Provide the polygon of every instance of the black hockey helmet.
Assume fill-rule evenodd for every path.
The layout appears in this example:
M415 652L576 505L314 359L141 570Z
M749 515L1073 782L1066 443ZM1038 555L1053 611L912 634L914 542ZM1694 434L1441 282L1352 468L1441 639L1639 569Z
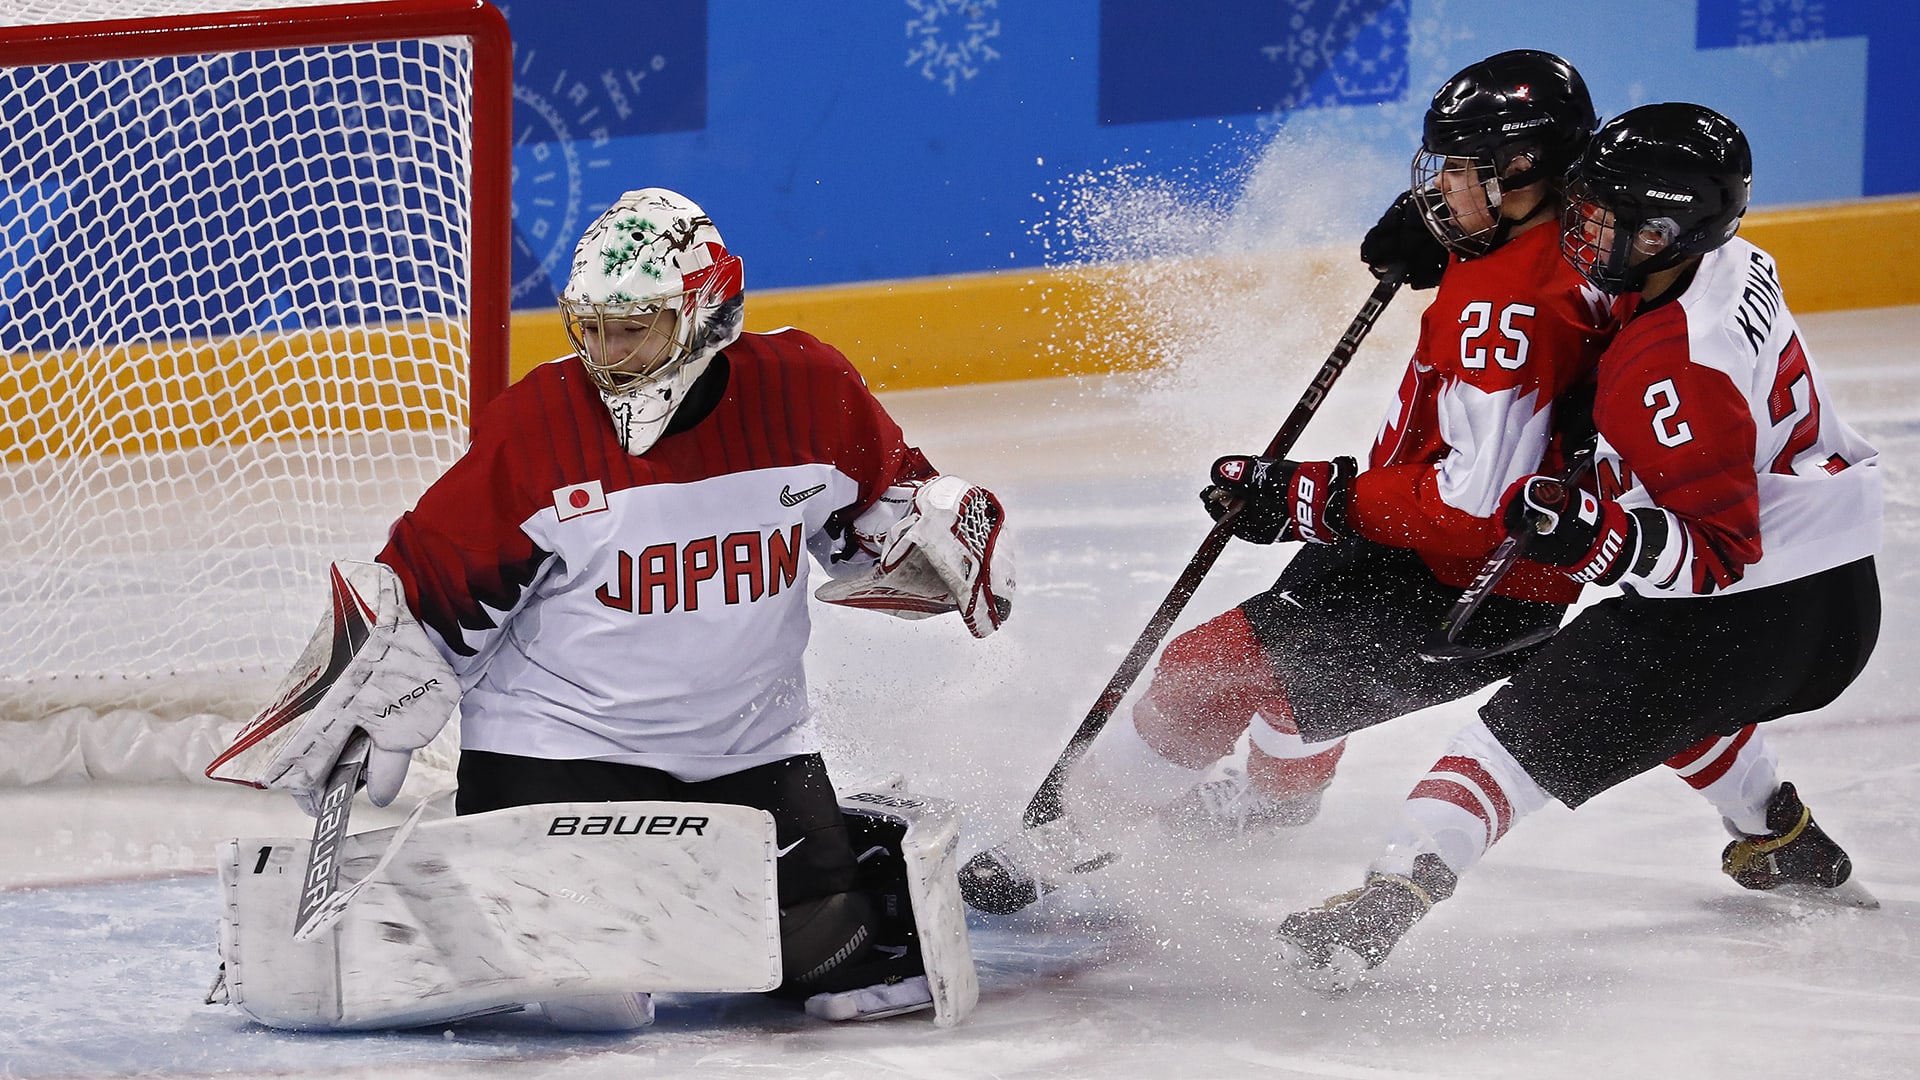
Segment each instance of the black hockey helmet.
M1465 258L1484 254L1505 241L1513 224L1498 213L1503 193L1558 179L1583 150L1598 121L1584 80L1568 61L1550 52L1526 49L1502 52L1471 65L1448 80L1434 96L1425 115L1422 147L1413 160L1411 191L1430 229L1443 245ZM1520 168L1506 175L1523 158Z
M1562 251L1570 263L1599 288L1616 295L1640 288L1648 275L1722 246L1735 234L1750 199L1752 162L1749 144L1738 126L1721 114L1695 104L1663 103L1634 108L1605 124L1567 174L1567 202L1562 215Z

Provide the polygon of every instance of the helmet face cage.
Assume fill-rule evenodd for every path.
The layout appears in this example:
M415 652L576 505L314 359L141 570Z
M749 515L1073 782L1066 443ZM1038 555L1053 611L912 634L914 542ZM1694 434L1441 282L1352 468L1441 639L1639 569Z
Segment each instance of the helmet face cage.
M1743 136L1732 122L1697 105L1667 104L1640 107L1610 121L1596 135L1592 145L1570 171L1562 218L1561 248L1568 261L1595 285L1614 296L1642 288L1648 276L1720 247L1734 235L1747 206L1752 161Z
M692 319L681 317L680 297L661 298L668 302L643 304L602 304L562 302L563 323L570 342L597 386L610 393L622 393L668 377L687 360ZM650 363L633 364L634 356L658 352Z
M1499 212L1506 188L1499 174L1502 168L1495 155L1451 156L1421 148L1413 158L1410 192L1430 231L1448 249L1468 258L1484 255L1504 241L1510 225ZM1519 154L1497 155L1511 161Z
M1600 201L1585 184L1575 184L1569 188L1561 217L1562 226L1561 245L1563 256L1589 281L1609 295L1619 295L1636 289L1649 271L1645 269L1650 244L1641 245L1642 262L1637 266L1633 259L1633 240L1638 231L1633 222L1626 220Z
M742 269L739 258L728 253L711 220L690 200L662 188L628 192L588 229L576 250L572 273L559 302L569 340L598 387L614 395L654 388L672 406L678 405L680 384L696 376L710 357L739 336L743 311ZM634 363L636 354L655 354L648 362Z

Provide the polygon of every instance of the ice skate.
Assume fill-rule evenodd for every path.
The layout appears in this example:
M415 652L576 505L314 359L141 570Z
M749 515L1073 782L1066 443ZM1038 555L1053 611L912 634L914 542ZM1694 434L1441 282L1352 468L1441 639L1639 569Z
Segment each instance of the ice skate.
M1366 972L1379 965L1409 929L1439 901L1451 895L1457 878L1435 854L1418 855L1411 877L1370 872L1363 887L1331 898L1319 907L1287 916L1278 931L1281 958L1303 983L1328 992L1346 991L1358 983Z
M874 1020L932 1008L933 999L929 982L925 974L840 992L815 994L806 999L804 1007L807 1014L816 1018L836 1022Z
M1770 892L1802 900L1871 909L1879 908L1879 901L1852 876L1851 857L1815 823L1791 783L1782 783L1768 802L1766 820L1768 835L1750 837L1727 825L1736 838L1723 852L1722 870L1745 889Z
M1117 856L1088 841L1069 817L1064 816L1038 826L1027 828L971 857L960 872L961 895L969 907L990 914L1007 914L1021 910L1057 888L1073 875L1092 873L1112 863Z
M1318 815L1326 783L1296 796L1277 798L1258 791L1240 760L1228 758L1215 765L1207 778L1160 811L1161 827L1172 836L1190 840L1225 840L1251 833L1305 825Z

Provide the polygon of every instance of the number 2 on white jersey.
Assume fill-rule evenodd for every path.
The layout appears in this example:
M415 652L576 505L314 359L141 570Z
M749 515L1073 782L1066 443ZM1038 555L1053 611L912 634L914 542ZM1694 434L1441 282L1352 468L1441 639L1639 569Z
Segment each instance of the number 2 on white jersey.
M1820 427L1820 403L1816 394L1808 361L1797 335L1792 335L1780 354L1775 378L1768 399L1768 419L1775 429L1791 423L1784 447L1771 463L1770 472L1789 475L1793 473L1793 460L1817 441ZM1676 447L1691 441L1692 433L1688 422L1671 423L1682 403L1673 380L1665 379L1647 386L1642 404L1657 410L1651 420L1655 439L1663 446Z
M1493 304L1487 301L1475 301L1463 306L1459 321L1466 325L1460 339L1460 358L1463 369L1476 370L1486 369L1489 349L1476 343L1487 334L1493 323ZM1522 327L1515 324L1517 319L1531 319L1537 312L1533 305L1511 304L1501 308L1498 324L1501 335L1515 346L1511 353L1504 344L1498 345L1491 350L1492 359L1503 369L1515 370L1525 365L1531 343Z
M1776 429L1789 421L1793 425L1783 448L1771 464L1769 471L1776 474L1793 475L1793 460L1817 442L1820 428L1820 403L1815 392L1809 362L1796 334L1791 337L1779 356L1776 377L1769 396L1769 419Z

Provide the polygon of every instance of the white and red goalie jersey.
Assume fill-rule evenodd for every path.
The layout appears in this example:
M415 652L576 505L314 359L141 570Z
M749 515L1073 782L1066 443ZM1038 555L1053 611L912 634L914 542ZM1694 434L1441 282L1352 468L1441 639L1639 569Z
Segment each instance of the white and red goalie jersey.
M1880 546L1884 503L1877 451L1835 414L1798 325L1785 304L1772 257L1739 237L1703 258L1681 295L1634 314L1601 361L1595 419L1601 434L1596 470L1601 496L1616 499L1626 508L1653 507L1666 513L1671 534L1657 563L1644 575L1623 579L1638 594L1682 597L1753 589L1802 577L1873 555Z
M744 334L724 351L729 370L724 395L709 415L634 458L621 447L601 399L576 357L543 364L488 405L476 420L474 445L396 524L379 560L396 570L411 608L461 679L462 747L545 759L591 758L651 766L697 781L813 749L802 657L810 634L807 551L825 565L843 548L851 522L894 486L936 475L838 351L791 328L774 334Z
M1401 383L1396 404L1378 433L1367 468L1357 478L1347 520L1359 534L1376 542L1414 549L1442 583L1459 589L1470 585L1505 534L1497 511L1509 483L1530 473L1558 471L1561 451L1554 439L1554 402L1590 377L1615 325L1609 302L1561 258L1557 230L1549 223L1527 230L1483 257L1452 262L1422 320L1419 343ZM1521 559L1495 590L1502 595L1563 604L1576 600L1580 589L1556 569Z

